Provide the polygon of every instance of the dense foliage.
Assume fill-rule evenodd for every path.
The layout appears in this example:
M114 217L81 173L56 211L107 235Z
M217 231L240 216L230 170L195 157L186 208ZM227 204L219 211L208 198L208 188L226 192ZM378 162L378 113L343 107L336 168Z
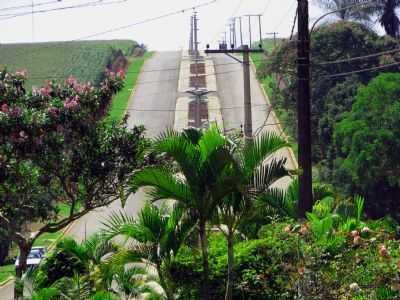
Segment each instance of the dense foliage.
M136 42L127 40L112 40L110 41L89 41L49 43L21 44L3 44L0 48L0 66L6 66L10 71L14 72L20 69L26 69L30 76L26 83L27 88L31 89L31 86L41 86L45 83L47 79L53 78L57 80L62 81L72 75L80 81L85 82L90 81L97 85L104 77L104 69L109 68L116 71L120 68L126 66L126 56L131 55L138 45Z
M389 73L380 75L374 79L366 86L361 87L358 91L351 110L343 114L342 120L336 124L335 132L336 160L332 166L332 174L335 184L347 180L347 188L364 194L368 198L369 211L374 218L390 214L399 219L398 201L400 193L399 171L400 151L400 131L399 127L400 113L400 74Z
M336 226L328 225L327 229L330 235L327 239L318 234L319 230L314 220L302 225L289 221L276 221L263 227L256 239L240 241L240 236L235 247L235 270L234 299L308 299L394 299L400 295L399 291L398 264L400 256L399 241L392 239L397 235L391 222L386 220L364 223L353 231L341 230ZM198 299L198 285L201 279L200 257L197 249L183 246L174 264L173 273L181 299ZM212 234L209 240L211 275L212 299L222 299L224 294L226 275L227 253L226 244L221 234Z

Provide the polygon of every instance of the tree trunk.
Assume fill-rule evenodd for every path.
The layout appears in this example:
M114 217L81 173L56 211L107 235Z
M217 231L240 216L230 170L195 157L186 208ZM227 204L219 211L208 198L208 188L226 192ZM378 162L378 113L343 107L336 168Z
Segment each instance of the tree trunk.
M14 299L17 300L23 299L23 295L24 285L22 278L23 273L27 270L27 260L31 247L31 245L19 245L20 254L19 255L19 263L17 267L16 265L16 281L14 287Z
M5 232L0 229L0 265L3 265L8 255L11 242L10 238Z
M199 233L201 245L202 254L203 274L203 279L200 290L200 296L202 300L206 300L210 299L209 294L209 273L208 252L208 245L206 229L206 223L204 220L200 220L199 225Z
M168 300L175 300L175 298L174 293L170 287L169 282L167 284L167 280L165 280L165 277L161 267L161 263L158 262L156 265L157 265L157 270L159 277L160 283L166 294Z
M234 279L234 273L233 269L234 263L234 248L233 250L234 242L234 232L230 229L229 228L227 239L227 243L228 261L227 280L226 285L226 289L225 300L232 300L233 287Z

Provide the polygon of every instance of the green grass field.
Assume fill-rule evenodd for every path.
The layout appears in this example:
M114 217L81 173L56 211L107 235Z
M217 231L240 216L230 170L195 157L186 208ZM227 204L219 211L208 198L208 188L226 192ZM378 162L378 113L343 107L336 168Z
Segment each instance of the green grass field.
M124 88L114 97L109 111L108 120L113 121L120 122L123 118L126 112L127 105L140 73L140 71L145 61L152 56L152 52L146 52L144 56L139 58L139 57L134 58L129 67L126 75Z
M49 78L53 78L57 80L62 80L72 75L82 81L90 81L97 83L101 78L104 70L117 50L121 50L124 55L130 55L138 43L128 40L111 40L109 41L93 41L71 42L59 42L24 44L4 44L0 45L0 66L5 67L11 71L26 69L28 73L27 87L33 86L41 86Z
M12 263L11 265L0 266L0 284L2 283L11 277L13 277L15 273L15 267Z

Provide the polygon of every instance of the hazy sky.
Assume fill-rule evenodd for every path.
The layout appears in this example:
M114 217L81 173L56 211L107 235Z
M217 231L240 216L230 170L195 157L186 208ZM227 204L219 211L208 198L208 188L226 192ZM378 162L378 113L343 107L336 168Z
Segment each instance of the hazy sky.
M125 25L134 23L210 1L209 0L127 0L121 4L120 0L103 0L103 2L118 2L111 5L73 9L29 15L4 20L8 14L28 12L33 8L25 8L17 10L3 10L9 7L32 4L32 0L0 0L0 42L3 43L71 40ZM296 6L298 0L219 0L215 3L198 9L199 23L199 34L200 48L204 48L207 43L214 44L222 36L221 32L225 30L229 18L234 15L239 16L246 14L259 14L266 8L265 13L262 18L262 33L277 31L282 36L289 36ZM115 32L97 36L96 39L109 39L113 38L132 39L145 44L154 50L164 50L184 48L188 47L189 28L191 11L183 13ZM63 0L58 3L54 0L33 0L34 5L39 5L33 9L38 10L96 2L100 0ZM310 14L311 20L322 13L311 1ZM248 26L246 21L242 26L248 40ZM254 18L253 30L256 31L257 25ZM254 33L253 39L258 38L258 34Z

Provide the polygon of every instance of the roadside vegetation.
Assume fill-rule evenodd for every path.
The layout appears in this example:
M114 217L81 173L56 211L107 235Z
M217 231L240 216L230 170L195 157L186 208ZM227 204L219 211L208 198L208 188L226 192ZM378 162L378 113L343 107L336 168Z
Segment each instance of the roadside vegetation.
M135 86L144 63L148 59L153 55L152 52L147 52L141 57L134 57L129 60L129 66L126 72L126 77L124 81L124 86L113 98L111 106L109 109L107 118L111 121L120 122L126 114L127 110L127 106L130 98L133 93Z

